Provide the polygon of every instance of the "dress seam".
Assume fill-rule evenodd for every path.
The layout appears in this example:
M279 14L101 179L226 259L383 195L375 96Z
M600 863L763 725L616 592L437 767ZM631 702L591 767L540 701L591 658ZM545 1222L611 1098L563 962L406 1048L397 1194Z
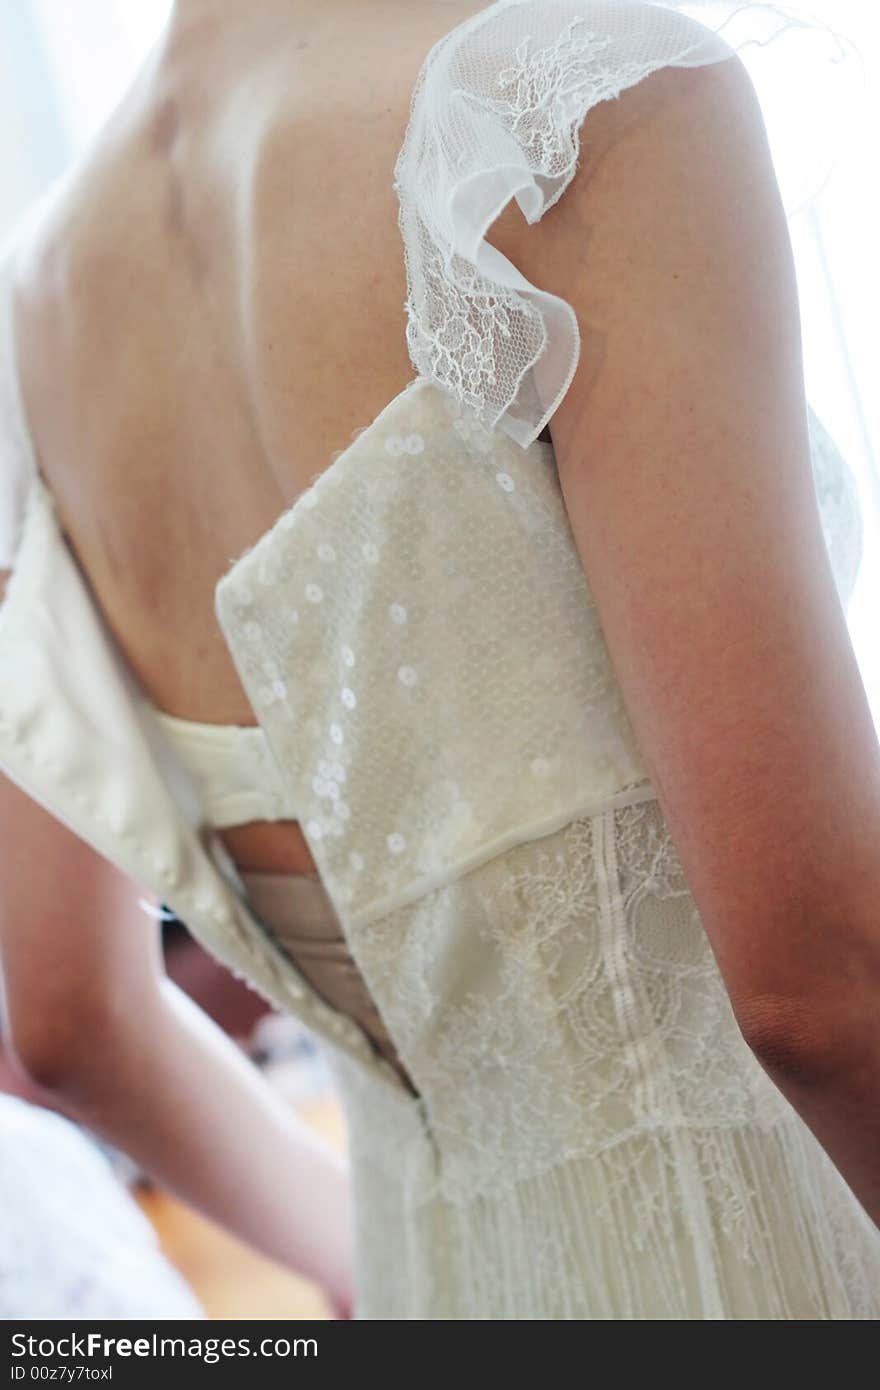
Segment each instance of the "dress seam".
M599 904L599 928L621 1034L639 1073L634 1078L635 1104L644 1118L657 1112L657 1099L651 1073L669 1078L669 1067L664 1057L651 1063L650 1051L665 1051L655 1024L651 1030L652 1049L638 1035L639 1002L626 959L625 945L628 928L619 875L615 838L615 820L613 808L598 816L594 825L594 864ZM699 1273L699 1286L706 1320L725 1320L725 1315L714 1251L705 1191L691 1135L679 1124L670 1123L664 1130L671 1148L676 1151L678 1176L685 1195L683 1211ZM669 1119L681 1117L676 1088L670 1083L664 1087L663 1110ZM646 1004L643 1012L650 1018L650 1009ZM662 1135L656 1139L662 1145Z

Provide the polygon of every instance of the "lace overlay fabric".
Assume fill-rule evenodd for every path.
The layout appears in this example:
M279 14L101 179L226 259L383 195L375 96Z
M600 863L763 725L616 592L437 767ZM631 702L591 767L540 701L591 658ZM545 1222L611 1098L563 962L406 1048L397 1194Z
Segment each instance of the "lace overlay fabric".
M424 1096L423 1123L412 1108L385 1105L377 1118L372 1090L346 1060L335 1068L347 1110L358 1189L360 1316L470 1318L875 1318L880 1312L880 1235L798 1116L760 1067L742 1038L658 803L650 801L577 819L553 834L519 846L453 883L354 932L371 990ZM406 1216L389 1217L401 1202Z
M353 442L257 543L237 559L216 588L216 614L324 884L341 919L351 926L370 921L521 840L540 835L612 800L637 801L654 795L616 680L564 505L551 446L536 442L523 451L499 430L486 431L475 413L425 379L417 378ZM847 604L862 553L856 483L831 438L810 409L814 481L841 602Z
M880 1235L744 1042L628 720L562 501L551 447L522 448L422 378L394 400L222 580L217 592L218 617L346 936L347 947L417 1094L383 1085L350 1054L331 1053L348 1122L357 1205L358 1317L875 1317L880 1310ZM836 582L845 605L860 545L851 475L829 436L811 412L815 484Z
M792 1113L744 1044L656 800L577 819L553 835L518 846L444 888L355 931L354 942L373 995L430 1110L431 1128L444 1154L439 1188L449 1197L460 1200L539 1174L566 1160L599 1154L622 1139L663 1125L773 1128Z
M216 613L276 761L291 789L305 837L338 913L349 924L374 919L403 898L413 898L519 839L540 832L617 793L652 795L612 670L563 504L551 446L535 443L525 452L428 382L418 378L219 581Z
M418 374L219 581L216 616L263 734L280 805L300 822L346 947L414 1091L375 1049L356 1020L327 1001L246 901L245 887L216 839L210 851L236 893L221 893L204 851L197 796L184 817L159 766L160 733L138 704L59 534L48 489L30 478L19 564L0 614L0 637L17 668L0 707L3 765L132 877L151 884L218 958L323 1038L346 1111L356 1218L357 1318L874 1318L880 1315L880 1234L742 1039L624 705L562 499L552 446L537 439L577 365L577 327L568 305L530 285L484 239L489 222L512 196L532 223L563 193L576 165L580 122L590 107L668 63L714 62L730 55L719 16L778 7L643 4L640 0L502 0L436 44L422 69L396 174L408 276L408 340ZM835 583L847 606L863 543L855 483L831 438L810 412L813 476ZM29 457L14 392L0 442L0 482L28 477ZM69 632L77 632L77 662L66 662Z
M862 71L841 36L796 6L694 0L690 3L650 3L634 0L500 0L455 29L431 49L414 88L409 125L394 171L407 271L407 342L416 371L452 393L489 427L497 426L524 447L533 441L552 416L575 374L580 348L577 318L567 301L529 282L490 242L492 222L513 198L529 224L537 222L560 199L577 170L582 125L590 110L665 66L696 67L740 57L756 83L766 83L768 126L778 148L777 172L787 208L805 199L801 145L812 152L808 166L815 176L816 152L837 128ZM796 41L799 83L785 83L784 126L777 134L772 98L785 74L775 67L779 48L786 54Z

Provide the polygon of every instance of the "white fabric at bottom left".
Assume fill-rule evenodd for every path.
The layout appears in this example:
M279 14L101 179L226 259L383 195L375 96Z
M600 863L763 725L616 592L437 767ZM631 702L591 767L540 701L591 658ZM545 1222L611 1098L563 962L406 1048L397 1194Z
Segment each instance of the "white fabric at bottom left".
M58 1114L7 1094L0 1099L0 1319L203 1319L207 1315L188 1285L161 1252L156 1233L98 1148L76 1125Z

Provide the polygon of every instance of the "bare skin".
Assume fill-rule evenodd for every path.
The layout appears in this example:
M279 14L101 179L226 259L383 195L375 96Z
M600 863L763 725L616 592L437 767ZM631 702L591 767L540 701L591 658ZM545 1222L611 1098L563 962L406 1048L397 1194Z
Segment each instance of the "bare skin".
M41 469L55 495L64 532L123 653L156 707L174 715L214 723L256 723L213 613L213 589L234 558L257 540L349 441L353 430L370 422L415 374L404 340L406 283L392 176L418 68L434 41L484 4L326 3L280 0L225 5L222 21L205 0L187 0L28 255L18 286L16 326L23 394ZM316 868L298 824L251 823L222 832L228 849L243 869L310 873Z
M682 161L674 123L651 123L680 79L664 73L591 113L589 148L577 189L533 229L513 206L498 219L490 238L529 278L553 289L554 249L585 331L580 379L553 418L557 462L577 540L603 607L629 704L664 770L664 807L684 849L712 815L719 830L684 859L746 1039L878 1222L877 1150L876 739L825 561L803 451L799 347L782 223L772 222L778 266L765 296L746 242L772 207L754 145L740 185L721 179L733 207L713 226L710 178L677 192L693 161ZM416 72L433 41L483 5L274 1L226 8L221 29L207 0L190 0L35 248L20 283L18 329L25 400L41 460L69 539L124 654L157 706L180 716L221 723L255 722L213 616L213 587L229 565L413 376L403 334L404 273L392 176ZM724 466L717 403L763 399L753 361L770 364L787 384L765 407L761 450L739 450L730 474L754 477L754 495L775 484L784 457L802 531L788 527L789 558L775 574L804 573L803 607L817 639L806 656L785 624L791 585L774 610L755 584L754 607L778 623L750 679L729 680L720 662L700 661L690 680L663 672L650 600L694 591L688 546L640 544L649 460L686 457L693 397L702 403L702 427ZM759 809L728 832L720 817L739 813L728 788L751 770L738 751L770 726L760 699L788 718L791 745L812 751L816 776L799 774L796 797L781 796L785 776L761 766L769 794L742 798ZM308 872L315 867L297 826L241 826L225 837L241 867ZM643 252L637 217L647 188L688 247L689 295L670 294L667 262ZM743 296L725 300L725 283L702 253L706 244L739 255L761 346L742 345ZM807 852L789 875L791 807L803 806L802 825L837 828L827 865ZM667 341L691 344L700 389L671 398L662 369ZM695 110L716 114L703 151L709 168L741 106L721 104ZM706 467L694 468L690 516L719 521ZM753 513L742 507L739 545L726 531L716 550L747 555ZM717 612L700 647L698 611L687 618L690 647L713 656ZM693 728L699 720L717 767L693 758ZM638 437L640 407L656 399L649 450ZM720 893L724 873L703 868L716 849L736 892ZM635 265L647 272L648 286L621 296ZM826 684L805 691L801 671L821 670ZM743 650L757 628L741 601ZM611 348L626 389L608 387ZM626 508L626 465L642 505ZM254 1230L275 1218L270 1201L253 1217ZM593 179L598 192L584 221L582 197ZM627 610L621 572L640 590ZM668 485L656 467L656 516ZM783 759L787 746L776 726L770 749ZM740 344L722 372L719 345ZM643 123L645 139L629 142L627 127ZM800 914L799 889L810 890L809 912ZM666 644L679 664L687 642ZM603 534L624 554L603 553ZM845 762L838 729L850 730ZM590 423L605 433L591 448ZM779 305L761 318L755 304Z
M406 288L392 172L406 125L412 84L430 45L480 4L360 4L353 0L226 0L221 25L211 0L179 0L165 34L21 260L16 286L15 325L23 399L41 471L52 490L65 537L125 658L157 707L185 719L246 725L256 722L213 614L214 587L232 561L255 541L414 374L404 340ZM158 935L136 906L141 890L6 778L0 777L0 835L6 867L0 881L0 951L11 1063L57 1105L133 1156L159 1182L266 1254L321 1284L336 1317L349 1317L353 1301L352 1228L347 1163L303 1125L224 1033L165 978ZM252 823L223 832L228 848L242 869L309 873L316 868L297 824Z

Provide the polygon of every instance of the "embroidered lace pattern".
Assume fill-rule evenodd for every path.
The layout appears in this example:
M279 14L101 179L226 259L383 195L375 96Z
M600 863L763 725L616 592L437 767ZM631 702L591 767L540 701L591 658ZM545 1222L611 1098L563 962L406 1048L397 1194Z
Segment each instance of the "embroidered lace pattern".
M396 176L408 277L407 338L418 375L219 582L215 609L290 808L300 822L358 968L418 1094L381 1066L351 1020L323 1007L257 921L202 910L204 943L272 1000L321 1030L346 1109L355 1193L358 1318L876 1318L880 1312L880 1234L743 1042L631 727L562 501L552 448L536 439L568 385L578 357L577 323L565 302L530 285L484 240L488 225L512 196L532 223L562 194L576 167L580 123L590 107L665 64L719 61L734 50L682 11L710 9L615 0L506 0L483 11L436 45L421 72ZM845 605L858 568L861 534L854 483L833 443L811 414L814 478L835 579ZM156 881L185 881L197 909L195 855L168 821L173 862L156 859ZM122 860L130 832L107 822L101 840ZM49 530L29 555L50 576ZM21 649L38 662L22 617Z
M354 933L363 967L397 1044L423 1089L424 1117L385 1098L377 1116L373 1091L345 1060L336 1070L347 1103L353 1151L371 1206L360 1208L364 1316L420 1316L419 1307L447 1317L875 1318L880 1310L880 1235L802 1122L757 1063L740 1034L658 803L649 801L576 819L551 835L519 846L454 882ZM394 1202L405 1202L408 1242L391 1216Z
M701 66L739 56L756 66L760 50L785 38L822 39L824 44L803 44L801 70L814 78L786 103L786 121L808 141L820 110L827 126L843 100L843 84L827 93L835 63L843 70L841 36L815 19L786 6L694 0L687 4L648 3L636 0L500 0L455 29L432 48L415 84L406 136L394 169L407 271L407 342L416 371L452 392L490 427L498 426L523 446L532 443L552 416L573 377L579 354L579 330L574 312L566 301L532 284L487 240L493 220L514 197L529 225L538 221L570 185L577 167L582 125L590 110L665 66ZM788 180L797 163L794 153L782 160L778 173L787 204L796 201Z
M563 505L551 446L535 442L526 452L499 433L490 434L455 400L421 378L404 391L219 582L217 614L277 764L285 777L316 864L344 922L372 921L403 897L412 898L525 837L563 823L576 813L639 783L650 794Z
M874 1317L879 1310L880 1235L745 1044L629 725L562 502L551 446L523 450L431 383L419 378L380 415L220 582L217 613L346 934L349 949L418 1095L383 1087L351 1054L331 1054L347 1113L358 1208L359 1317L433 1317ZM843 459L825 434L813 473L843 603L858 556Z

